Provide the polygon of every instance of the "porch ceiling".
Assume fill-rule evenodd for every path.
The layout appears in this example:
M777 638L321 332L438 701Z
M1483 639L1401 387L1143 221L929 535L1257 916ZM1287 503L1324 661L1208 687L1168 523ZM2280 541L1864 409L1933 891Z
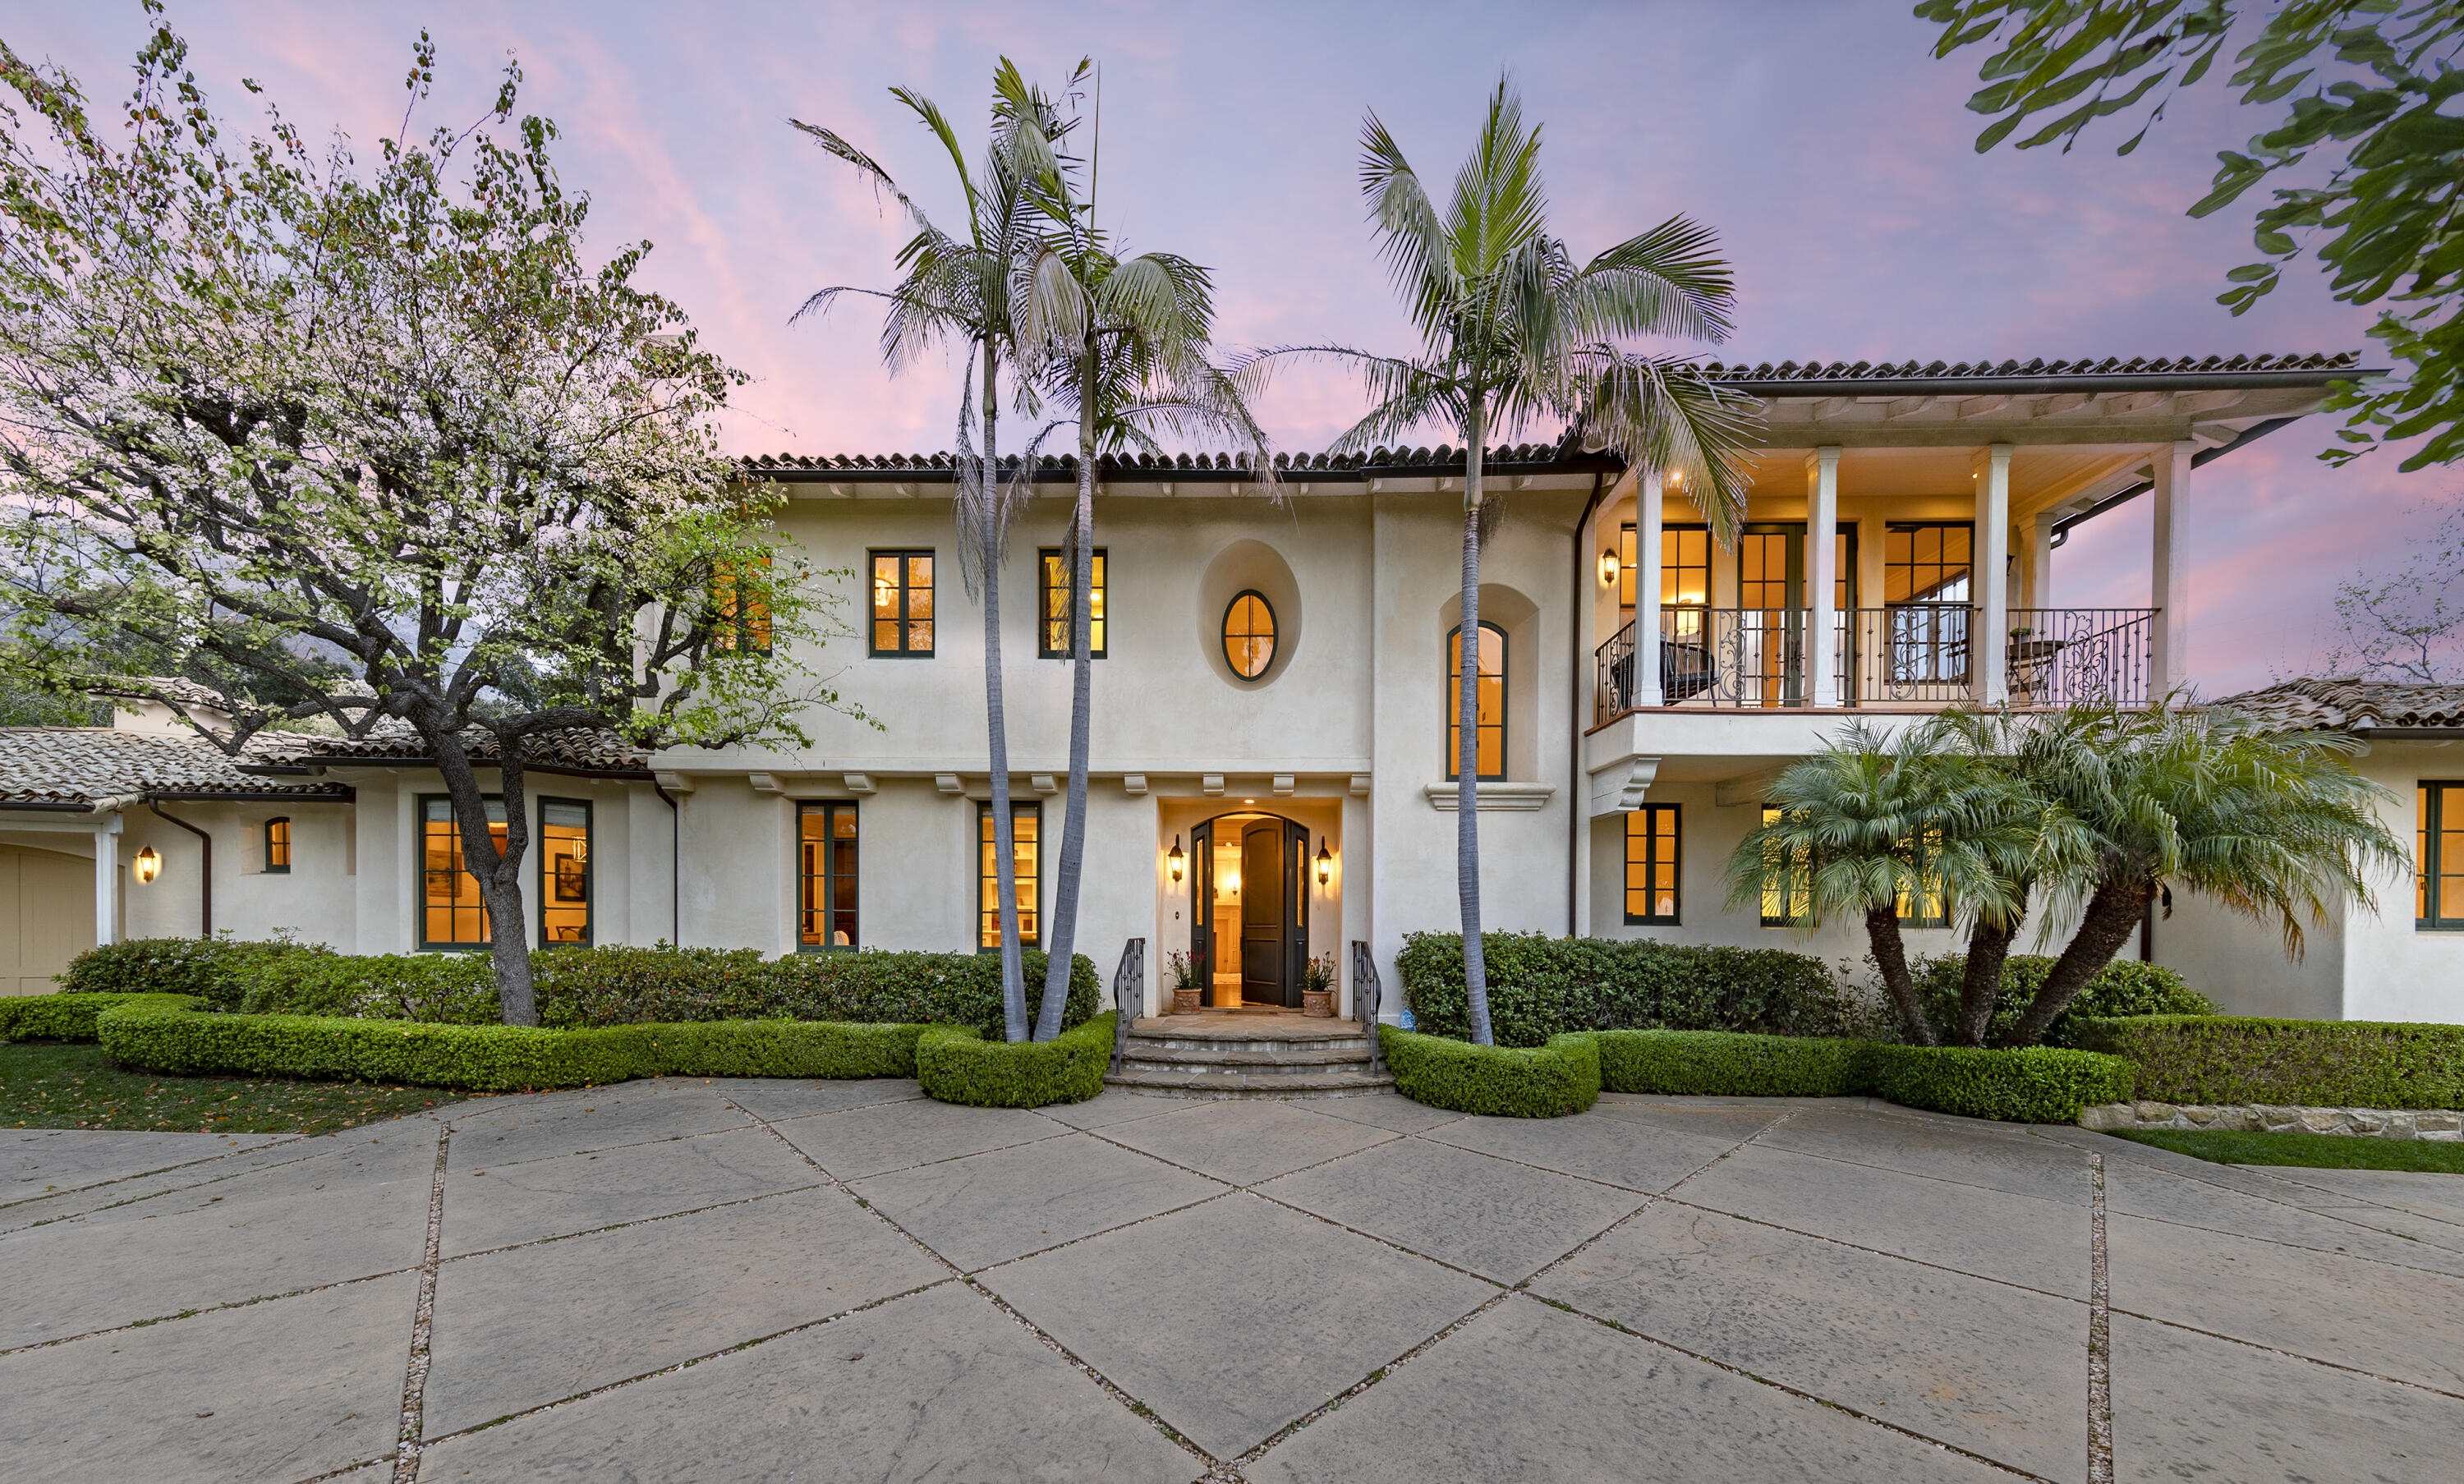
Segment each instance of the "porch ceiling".
M1947 496L1968 499L1974 490L1971 474L1982 445L1901 447L1846 447L1840 454L1838 492L1842 499ZM2018 446L2011 465L2011 507L2016 515L2069 503L2083 493L2095 492L2147 462L2149 444ZM1811 449L1768 449L1749 460L1753 500L1781 504L1803 501L1806 491L1804 461Z

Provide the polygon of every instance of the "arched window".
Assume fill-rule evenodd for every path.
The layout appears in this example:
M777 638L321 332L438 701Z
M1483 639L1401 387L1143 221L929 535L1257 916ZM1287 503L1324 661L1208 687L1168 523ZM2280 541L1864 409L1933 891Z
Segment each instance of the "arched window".
M270 874L288 873L291 869L292 838L290 818L278 817L266 821L264 829L265 857L264 871Z
M1222 625L1223 655L1235 675L1247 682L1264 678L1274 661L1277 638L1276 620L1271 606L1263 595L1253 589L1238 593L1227 607Z
M1506 776L1507 644L1504 630L1483 622L1476 645L1477 705L1476 738L1478 768L1476 780L1503 780ZM1447 636L1448 685L1446 688L1445 776L1450 780L1458 778L1461 751L1462 662L1461 626Z

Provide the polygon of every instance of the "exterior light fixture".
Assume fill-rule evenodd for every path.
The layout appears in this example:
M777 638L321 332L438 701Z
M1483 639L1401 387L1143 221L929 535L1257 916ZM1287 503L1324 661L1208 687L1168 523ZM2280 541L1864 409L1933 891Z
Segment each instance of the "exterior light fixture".
M150 884L155 881L161 872L163 862L160 855L151 845L143 848L134 859L133 869L136 880L141 884Z
M1167 855L1168 869L1173 883L1177 884L1182 880L1184 870L1185 859L1178 835Z
M1604 548L1600 555L1598 568L1600 580L1603 586L1615 585L1622 566L1617 553L1614 548Z
M1684 482L1684 470L1681 468L1669 469L1665 482L1665 488L1673 490L1682 490Z
M1325 839L1322 835L1320 848L1314 859L1317 884L1323 888L1330 884L1332 861Z

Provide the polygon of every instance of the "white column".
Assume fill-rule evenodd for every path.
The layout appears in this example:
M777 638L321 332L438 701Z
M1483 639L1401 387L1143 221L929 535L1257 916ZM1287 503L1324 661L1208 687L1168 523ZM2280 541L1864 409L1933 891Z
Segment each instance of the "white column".
M2023 606L2039 609L2049 609L2055 606L2051 573L2054 532L2057 517L2050 512L2040 512L2033 517L2028 560L2027 596Z
M2013 445L1996 443L1982 451L1975 460L1974 530L1971 551L1971 589L1975 611L1969 635L1976 700L1983 705L1999 705L2009 700L2008 668L2009 475Z
M1635 628L1635 704L1641 709L1664 706L1661 651L1662 543L1664 486L1661 471L1644 465L1636 470L1637 527Z
M119 869L119 841L122 827L122 817L115 810L96 822L95 829L95 882L96 943L99 948L117 942Z
M2151 627L2151 701L2188 683L2190 677L2189 653L2189 531L2182 521L2183 505L2189 491L2191 461L2198 445L2187 440L2156 447L2152 461L2154 511L2150 604L2156 611Z
M1835 707L1840 703L1837 668L1838 650L1836 643L1837 563L1837 468L1841 449L1836 446L1819 447L1805 461L1809 488L1807 545L1810 620L1806 642L1809 706Z

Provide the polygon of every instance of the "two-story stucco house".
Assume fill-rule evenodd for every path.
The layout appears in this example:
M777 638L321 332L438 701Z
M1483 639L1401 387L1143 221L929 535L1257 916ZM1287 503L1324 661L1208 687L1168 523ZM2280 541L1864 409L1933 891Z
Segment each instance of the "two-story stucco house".
M1783 902L1728 904L1721 876L1771 775L1853 714L1889 720L1967 702L2047 706L2104 695L2136 705L2202 680L2191 627L2201 522L2233 501L2233 450L2316 409L2352 356L2081 363L1758 365L1715 373L1762 403L1768 425L1740 543L1717 547L1683 489L1575 443L1492 448L1487 471L1511 509L1483 556L1479 808L1489 928L1784 947L1855 959L1861 934L1801 935ZM1147 1013L1158 1013L1165 954L1193 953L1213 1004L1297 1004L1305 962L1363 941L1388 979L1404 933L1456 925L1449 641L1458 624L1462 454L1444 447L1280 459L1278 495L1225 458L1125 459L1098 469L1092 756L1079 948L1109 968L1128 938L1147 940ZM950 456L805 455L747 460L784 498L779 528L819 568L851 570L858 639L806 658L882 725L817 712L809 751L626 753L579 744L532 785L543 854L531 930L543 942L675 942L793 950L979 948L991 940L990 830L980 612L958 577ZM402 745L307 743L249 777L322 794L189 803L181 818L214 835L216 925L253 935L278 927L365 952L451 947L485 936L432 775ZM1061 545L1076 467L1046 460L1002 571L1008 720L1025 926L1040 940L1061 825L1069 697ZM82 853L83 869L51 866L45 904L87 881L97 935L197 931L198 842L156 815L59 779L41 839L0 817L11 860ZM2070 608L2054 586L2052 554L2069 527L2143 493L2154 502L2153 587L2143 608ZM2321 965L2213 952L2214 931L2154 924L2150 943L2230 1008L2364 1013ZM2393 907L2345 926L2346 940L2431 932ZM2420 950L2464 984L2464 933ZM2406 1004L2423 1017L2464 1019L2464 993ZM1918 952L1958 946L1911 904ZM160 857L152 884L119 879L146 849ZM2372 972L2368 954L2340 954L2338 974ZM285 818L281 871L267 829Z

